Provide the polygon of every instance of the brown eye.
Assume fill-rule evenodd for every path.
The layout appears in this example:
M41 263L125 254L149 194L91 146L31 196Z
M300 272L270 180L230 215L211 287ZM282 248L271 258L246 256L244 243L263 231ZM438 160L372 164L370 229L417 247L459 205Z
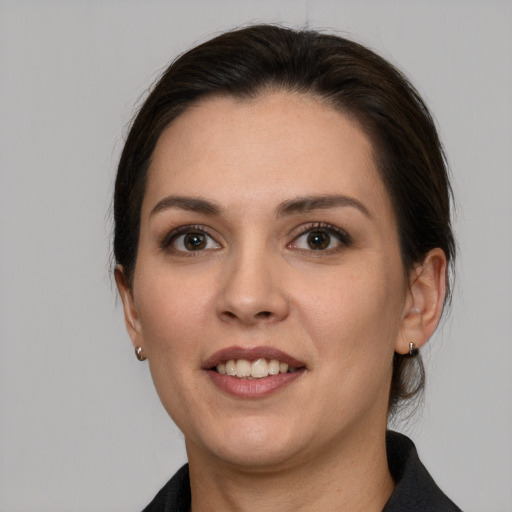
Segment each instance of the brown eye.
M197 252L220 249L221 247L212 237L205 232L195 230L191 227L185 227L180 228L172 233L163 241L162 246L164 248L168 248L176 253L186 253Z
M309 229L306 229L289 244L287 248L294 249L298 249L304 251L314 251L332 253L352 245L352 237L344 230L334 225L319 223L313 225L310 225Z
M200 250L205 248L207 244L207 240L205 235L201 233L191 233L184 235L183 242L186 249L190 251L195 251Z
M322 250L327 248L330 244L331 240L331 236L327 232L323 231L313 231L308 234L307 239L307 243L310 249L315 250Z

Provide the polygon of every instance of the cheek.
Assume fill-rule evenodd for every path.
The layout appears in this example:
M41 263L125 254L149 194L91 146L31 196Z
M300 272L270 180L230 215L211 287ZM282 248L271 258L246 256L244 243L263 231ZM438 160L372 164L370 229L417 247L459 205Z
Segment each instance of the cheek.
M374 353L387 359L392 350L399 331L402 306L404 295L393 272L388 275L379 267L360 269L356 272L345 272L342 268L334 275L321 279L311 279L302 289L297 291L297 308L303 312L302 317L309 335L316 342L318 350L324 353L342 353L345 360L353 359L362 354L365 358Z
M144 288L139 291L137 306L152 378L159 397L166 410L180 428L184 429L189 418L187 410L200 409L201 385L201 368L202 347L211 330L211 323L213 307L211 294L206 293L213 288L207 286L204 278L198 279L191 278L181 279L177 276L163 273L152 272L143 276ZM184 403L191 404L190 408L183 408Z
M184 354L194 352L198 343L207 331L208 326L211 322L213 307L212 285L202 276L180 278L180 276L151 271L150 275L142 276L141 282L146 283L138 296L137 306L143 334L143 338L149 352L158 353L159 358L167 354L174 360L181 358Z
M399 335L400 317L398 313L401 295L387 280L381 281L376 287L376 276L366 279L351 277L345 275L337 281L327 280L312 293L302 299L298 306L302 311L303 327L315 347L315 367L320 370L317 374L320 386L327 381L328 386L321 398L321 405L331 410L334 424L341 422L347 417L355 418L367 411L385 411L387 407L389 384L391 380L394 348L396 339Z

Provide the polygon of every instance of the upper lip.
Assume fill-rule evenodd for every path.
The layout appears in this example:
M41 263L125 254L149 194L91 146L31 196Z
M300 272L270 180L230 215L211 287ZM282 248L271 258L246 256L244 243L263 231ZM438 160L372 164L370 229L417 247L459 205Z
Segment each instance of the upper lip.
M297 368L305 367L305 363L300 361L288 354L276 348L268 346L261 346L248 349L237 346L232 346L218 351L211 355L203 364L203 369L209 369L214 368L221 363L224 363L229 360L244 359L249 361L253 361L260 358L264 358L270 360L274 359L279 361L279 362L288 364L290 367Z

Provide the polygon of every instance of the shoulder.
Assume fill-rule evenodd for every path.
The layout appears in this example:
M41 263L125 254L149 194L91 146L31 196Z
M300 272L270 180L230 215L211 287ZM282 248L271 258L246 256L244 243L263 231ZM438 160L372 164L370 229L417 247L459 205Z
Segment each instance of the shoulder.
M460 508L453 503L436 484L424 466L419 459L415 445L410 439L403 435L389 430L386 437L388 462L390 470L396 484L395 490L382 512L402 512L414 510L420 512L461 512Z
M151 502L142 512L187 512L190 510L191 500L189 474L188 464L186 464L168 481Z

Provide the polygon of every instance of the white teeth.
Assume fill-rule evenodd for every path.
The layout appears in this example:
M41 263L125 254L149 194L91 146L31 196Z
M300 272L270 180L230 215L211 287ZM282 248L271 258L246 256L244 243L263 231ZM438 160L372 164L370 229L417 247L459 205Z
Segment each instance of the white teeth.
M269 373L268 365L265 359L258 359L252 363L251 368L251 376L255 378L260 378L267 377Z
M235 362L234 360L230 360L226 362L226 374L232 376L236 376L236 371Z
M278 360L273 359L269 361L268 368L268 374L271 375L275 375L279 374L280 368L280 364Z
M248 377L251 376L251 364L248 360L239 359L236 363L236 376L240 378Z
M285 363L281 363L277 360L273 359L268 362L265 358L260 358L252 362L244 359L232 360L234 359L229 360L225 363L219 363L216 368L216 370L219 374L233 376L240 378L249 378L257 379L264 378L270 375L276 375L280 373L294 372L298 369L290 366Z

